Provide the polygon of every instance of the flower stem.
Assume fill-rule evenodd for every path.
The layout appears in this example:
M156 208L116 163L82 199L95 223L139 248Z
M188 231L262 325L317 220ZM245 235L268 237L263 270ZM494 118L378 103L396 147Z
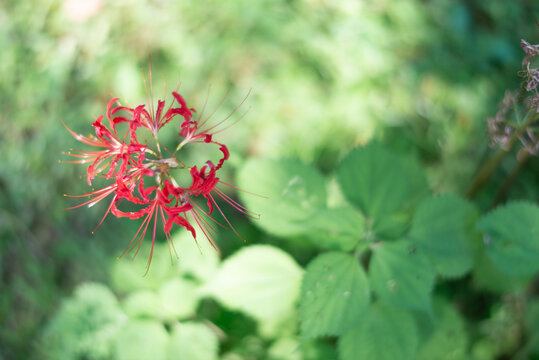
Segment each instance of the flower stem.
M153 136L156 142L156 146L159 154L159 156L161 159L163 158L161 150L160 145L158 138L157 131L153 131Z
M527 161L531 156L530 152L526 151L520 159L517 158L517 164L513 168L504 181L498 190L492 203L491 208L493 208L500 203L511 186L516 178L521 169L522 169Z
M499 166L505 157L512 149L518 139L530 124L531 125L536 118L538 113L533 109L527 112L522 125L512 134L507 143L507 150L499 149L494 154L481 168L473 180L466 194L469 199L473 199L486 182L488 181L494 172Z

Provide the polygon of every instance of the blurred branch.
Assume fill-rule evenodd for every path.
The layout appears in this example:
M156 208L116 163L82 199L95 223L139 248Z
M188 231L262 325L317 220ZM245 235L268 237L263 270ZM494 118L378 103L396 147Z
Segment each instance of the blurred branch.
M473 199L486 182L488 181L494 172L499 166L506 156L512 149L516 142L528 127L531 124L535 121L538 113L532 109L527 114L522 125L512 134L507 143L506 149L498 149L494 155L487 161L479 171L473 180L466 194L469 199Z
M520 171L531 156L531 153L525 150L520 158L517 157L517 164L513 168L502 184L497 192L491 205L491 208L493 208L499 204L503 200L506 195L507 191L509 190L517 176Z

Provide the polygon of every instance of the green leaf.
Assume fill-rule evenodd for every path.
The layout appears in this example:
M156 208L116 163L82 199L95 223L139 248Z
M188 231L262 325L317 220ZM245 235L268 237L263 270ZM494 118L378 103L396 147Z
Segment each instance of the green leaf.
M530 276L526 277L517 277L508 275L500 271L493 263L490 257L484 252L477 257L474 267L473 276L474 285L481 289L485 289L489 291L500 293L515 292L522 291L530 281Z
M430 311L430 298L431 292L434 282L434 273L430 261L422 252L413 245L405 241L397 241L399 242L383 243L374 249L372 258L369 267L369 279L373 290L380 301L388 305L398 308Z
M406 198L406 205L416 205L426 196L430 194L429 184L423 170L422 166L417 157L410 155L406 155L399 158L400 161L403 167L408 184L408 188Z
M372 142L364 147L352 150L343 160L338 169L337 177L346 198L370 217L377 219L400 208L406 196L407 182L404 176L404 169L397 158L376 142Z
M147 290L142 290L131 293L124 301L124 307L127 314L131 317L160 319L161 320L172 320L194 316L198 301L197 286L191 281L180 278L175 278L166 281L159 289L158 292Z
M161 311L166 319L180 319L190 317L195 315L195 311L198 303L197 285L191 281L180 278L175 278L168 281L161 286L158 293L161 303Z
M263 339L272 339L285 336L292 336L298 333L299 321L299 315L295 307L290 310L288 314L284 315L280 318L268 319L264 319L264 321L259 321L257 325L257 331L259 336Z
M471 352L473 355L473 360L490 360L497 359L500 352L499 347L497 343L491 339L487 338L481 338L474 342Z
M404 170L404 175L407 180L407 192L405 200L402 207L397 211L387 214L382 218L376 220L373 225L373 229L378 237L384 239L398 239L405 235L410 225L412 218L413 210L421 200L429 194L429 190L427 182L422 169L415 157L407 156L398 158Z
M116 355L113 359L122 360L145 360L149 359L162 360L166 360L167 350L169 343L169 336L162 324L160 322L149 320L134 320L127 323L119 333L115 343Z
M190 232L181 229L171 238L179 258L177 262L181 274L192 276L202 283L209 280L217 270L219 262L219 255L215 248L203 237L200 238L197 245ZM197 234L201 234L202 232L197 229Z
M53 359L75 359L79 358L98 359L110 359L112 355L114 338L121 329L123 324L127 319L126 315L121 311L114 295L106 286L96 283L86 283L77 287L74 296L63 301L58 312L46 326L42 337L39 342L40 352L44 358Z
M240 193L242 200L251 211L261 214L260 219L254 222L267 232L280 236L293 236L305 233L304 223L310 219L313 214L321 208L325 208L326 200L325 180L316 169L297 160L256 160L248 161L238 174L238 183L240 188L266 197L261 197L246 193Z
M468 340L465 323L460 314L448 303L441 300L434 301L434 314L436 318L434 331L421 346L417 359L420 360L430 360L434 359L445 360L459 360L468 359L467 350L468 344Z
M418 343L418 338L416 326L413 317L407 312L390 308L386 308L379 305L373 305L362 319L358 322L358 326L342 336L339 341L339 352L341 360L393 360L397 359L402 360L415 360Z
M310 360L333 359L338 359L336 347L332 344L321 341L311 341L309 342L303 342L300 344L303 356L303 360Z
M374 233L378 238L386 240L395 240L400 238L406 233L409 228L412 217L412 211L409 209L403 209L390 214L387 214L383 217L379 219L375 219L372 223L371 227Z
M123 302L123 307L127 315L131 318L150 318L159 319L162 317L161 304L160 300L157 294L148 290L141 290L129 294L129 295Z
M440 275L450 277L462 276L473 267L473 256L471 244L471 238L473 234L473 226L477 215L477 211L472 204L466 200L455 195L442 195L444 196L429 197L422 202L415 212L409 237L431 260L436 270Z
M168 353L168 360L214 360L218 359L218 355L219 345L217 335L209 328L205 325L199 323L192 322L188 323L180 323L173 326Z
M337 178L341 186L343 193L349 202L361 209L372 223L372 227L378 235L393 238L402 234L407 227L409 219L408 213L401 210L413 203L425 193L427 189L426 182L420 168L413 161L408 159L400 160L377 142L372 142L364 147L353 149L344 159L337 170ZM413 168L414 172L406 167Z
M364 220L361 214L351 207L338 207L340 208L321 209L314 213L312 217L305 223L307 234L316 246L326 249L348 251L352 250L359 242L363 233L364 227Z
M143 244L140 251L133 260L132 255L127 255L117 260L113 265L111 271L111 277L114 288L118 291L127 293L138 290L155 290L167 279L176 277L179 273L175 257L173 256L171 262L171 254L167 244L163 243L155 243L151 266L147 274L146 272L147 264L151 241L143 242Z
M477 225L477 228L484 233L484 241L487 253L496 267L500 269L503 273L514 276L527 276L535 274L539 269L539 207L533 204L524 202L515 202L496 209L483 217Z
M299 341L295 339L289 338L281 338L274 342L268 350L268 360L302 360L303 358L301 349Z
M329 344L319 341L300 341L300 339L287 337L283 337L274 342L268 350L268 355L267 360L316 360L337 359L337 353L335 348Z
M333 252L320 255L308 265L303 281L300 305L301 334L305 338L311 338L328 335L340 335L356 325L361 321L361 317L367 309L370 299L370 291L366 275L355 257L344 253Z
M296 263L292 257L280 249L265 245L256 245L243 248L226 260L210 282L203 288L202 292L215 298L220 302L231 309L243 311L257 319L264 321L277 321L289 316L299 295L300 284L303 271Z

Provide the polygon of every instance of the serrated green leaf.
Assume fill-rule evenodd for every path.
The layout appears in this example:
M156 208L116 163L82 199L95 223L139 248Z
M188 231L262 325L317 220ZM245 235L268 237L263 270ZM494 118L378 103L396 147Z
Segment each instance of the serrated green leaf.
M468 341L465 323L460 314L449 304L442 300L436 300L434 304L435 327L434 330L420 348L417 360L430 360L434 359L445 360L463 360L469 358L467 353Z
M535 274L539 269L539 207L533 204L524 202L514 202L493 211L483 217L477 225L477 228L484 233L484 241L487 253L497 268L508 275L517 276L527 276Z
M394 238L403 234L407 228L410 220L408 213L405 209L413 204L427 192L427 185L421 170L414 161L407 159L400 160L377 142L372 142L364 147L353 149L344 159L337 170L337 177L343 193L349 202L361 209L372 224L372 229L380 236L386 238Z
M417 329L412 316L407 312L385 307L378 305L374 305L369 310L365 316L358 322L358 326L345 334L340 338L338 347L341 360L393 360L397 359L402 360L414 360L416 355L418 343Z
M192 323L181 323L174 325L170 340L170 345L168 351L168 360L213 360L218 358L218 353L219 345L217 335L213 331L203 324L191 322Z
M121 330L116 338L115 345L116 355L114 358L120 360L146 360L148 359L163 360L167 359L167 349L169 345L169 336L162 324L160 322L149 320L134 320L127 323Z
M408 156L398 158L404 170L404 175L407 180L407 191L405 200L402 207L396 212L386 214L386 216L375 221L373 229L380 238L385 239L397 239L402 237L409 228L412 217L413 210L422 199L429 194L429 190L427 181L420 164L414 157Z
M466 200L455 195L445 195L426 198L419 206L415 212L409 237L431 260L438 274L449 277L462 276L473 267L473 256L471 244L471 238L473 234L473 225L477 215L477 211L472 204Z
M418 249L414 245L404 241L385 243L374 249L369 268L369 280L372 288L380 301L388 305L398 308L429 311L431 305L430 300L431 292L434 282L434 273L429 259Z
M398 159L377 142L372 142L364 147L352 150L343 160L338 169L337 176L343 192L347 199L370 217L377 219L382 217L386 214L398 210L405 200L408 182L404 175L405 171Z
M304 338L312 338L327 335L340 335L356 325L361 321L361 317L367 309L370 299L370 292L367 278L357 259L345 253L333 252L320 255L308 265L303 281L300 308L301 333Z
M315 245L325 249L348 251L353 249L359 242L363 233L364 227L364 220L361 214L351 207L338 207L340 208L321 209L315 212L309 220L305 224L308 237L312 240Z
M238 183L240 188L267 197L263 198L246 193L240 193L241 198L250 210L261 214L260 219L253 223L270 233L280 236L292 236L305 233L304 223L318 210L325 207L326 199L325 180L316 169L297 160L257 160L248 161L238 174Z
M220 302L231 309L240 310L262 321L278 321L290 315L298 297L303 270L299 267L291 256L277 248L265 245L254 245L242 249L223 262L222 266L202 291L206 294L214 297Z

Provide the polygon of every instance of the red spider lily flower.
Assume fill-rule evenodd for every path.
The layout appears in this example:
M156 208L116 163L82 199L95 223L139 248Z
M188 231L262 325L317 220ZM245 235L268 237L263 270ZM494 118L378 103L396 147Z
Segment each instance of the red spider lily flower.
M185 118L181 125L180 136L185 137L175 150L177 151L188 143L211 143L219 146L219 150L222 152L223 156L219 161L216 167L216 171L220 169L226 160L228 160L230 155L227 147L223 144L213 140L213 136L218 133L227 129L229 127L223 128L218 128L223 124L232 116L243 103L246 98L244 98L238 107L229 115L218 123L206 128L205 127L209 117L201 121L202 116L197 120L191 120L192 113L189 111L194 109L188 109L184 99L180 94L173 92L173 95L178 103L182 106L178 109L171 109L170 113L176 111Z
M131 108L123 106L118 106L111 110L109 106L107 113L112 127L121 122L127 122L130 124L131 138L136 137L134 131L139 127L145 127L155 134L164 126L168 123L177 115L179 115L183 117L185 121L190 121L193 113L195 109L187 107L185 100L178 93L173 93L180 106L179 108L172 108L172 103L168 110L164 114L165 101L158 100L157 110L153 114L153 110L147 111L145 105L140 105L135 108ZM124 111L130 114L131 119L123 116L115 116L119 111ZM113 102L119 99L113 99L112 102Z
M120 199L125 198L132 202L137 204L144 203L144 200L140 200L132 195L137 183L140 187L143 182L142 177L145 175L153 175L154 171L141 167L139 168L133 168L126 172L122 177L118 177L114 183L86 194L80 195L66 195L64 196L79 198L86 197L90 199L82 203L66 209L67 210L85 206L91 207L110 196L113 193L114 195L104 215L96 228L97 229L102 223L111 210L116 201ZM142 190L144 194L146 191Z
M110 184L86 194L75 196L89 199L73 207L92 206L105 199L110 198L110 203L98 227L109 213L119 218L143 219L141 225L122 255L130 252L136 249L134 256L138 253L148 229L153 221L152 241L147 271L150 267L158 228L157 224L159 220L167 241L174 248L171 239L171 231L175 225L185 228L197 242L197 234L193 224L197 225L210 243L216 248L213 238L216 231L215 225L231 229L241 238L219 206L215 198L220 198L242 213L254 217L249 211L216 186L220 184L237 189L233 186L221 181L217 173L231 154L224 144L213 140L213 136L224 129L218 127L231 116L208 128L206 124L209 117L201 121L202 113L196 121L193 117L195 109L189 108L184 98L176 92L172 92L174 99L165 112L165 101L158 100L156 109L152 106L141 105L131 108L117 104L118 98L114 98L107 104L106 115L110 126L102 124L103 116L98 117L93 124L95 136L86 137L76 133L64 125L71 135L84 144L99 148L99 150L69 152L77 160L67 161L73 163L88 164L87 179L89 185L98 176ZM216 144L223 155L216 164L208 160L202 167L185 165L176 154L181 148L189 143ZM158 136L159 131L176 118L180 118L180 130L177 149L167 157L163 156ZM188 187L180 187L169 170L188 171L192 181ZM157 152L152 151L148 146L139 142L137 138L138 131L149 131L156 142ZM122 136L118 134L117 125L121 123L127 123L128 128ZM134 211L119 210L120 204L129 204L139 208ZM215 210L225 221L225 225L215 219ZM147 182L153 180L153 185Z
M73 163L78 163L83 164L91 162L87 170L87 179L89 186L96 175L102 172L107 168L109 169L105 177L110 178L118 174L124 174L127 169L128 164L133 161L131 157L134 154L141 154L146 151L147 146L137 143L126 144L125 139L121 140L115 130L112 131L101 123L103 116L99 116L92 125L95 129L96 137L92 136L86 137L73 131L64 122L64 125L71 135L81 142L85 144L97 147L103 149L94 151L76 151L75 153L69 152L70 156L78 158L80 160L67 161ZM121 161L120 168L116 169L119 161Z
M111 204L110 211L117 217L127 217L131 219L138 219L144 216L144 219L138 230L121 256L132 251L136 247L137 249L134 256L138 254L150 223L153 221L153 231L151 248L147 268L147 272L151 264L156 237L156 233L158 218L160 218L167 241L174 247L172 242L170 233L173 223L175 223L187 229L195 238L196 234L194 229L187 220L183 218L179 215L190 210L191 204L184 204L180 206L171 206L174 196L166 191L153 186L151 191L155 193L154 198L145 202L147 206L136 212L124 212L118 209L116 204L120 198L115 199ZM164 188L167 189L169 181L165 179Z
M242 213L252 218L258 218L258 215L251 212L222 191L217 188L218 183L238 189L230 185L223 182L215 175L218 169L210 160L199 171L195 165L190 171L193 180L191 186L186 189L178 187L168 191L176 194L181 198L181 202L191 203L191 207L188 211L189 215L193 218L210 243L215 247L212 237L216 230L208 220L224 228L228 228L216 220L212 216L215 207L221 216L235 234L243 240L243 239L229 221L219 206L215 199L215 195L224 200L237 210ZM206 200L207 210L205 210L194 201L200 195Z

